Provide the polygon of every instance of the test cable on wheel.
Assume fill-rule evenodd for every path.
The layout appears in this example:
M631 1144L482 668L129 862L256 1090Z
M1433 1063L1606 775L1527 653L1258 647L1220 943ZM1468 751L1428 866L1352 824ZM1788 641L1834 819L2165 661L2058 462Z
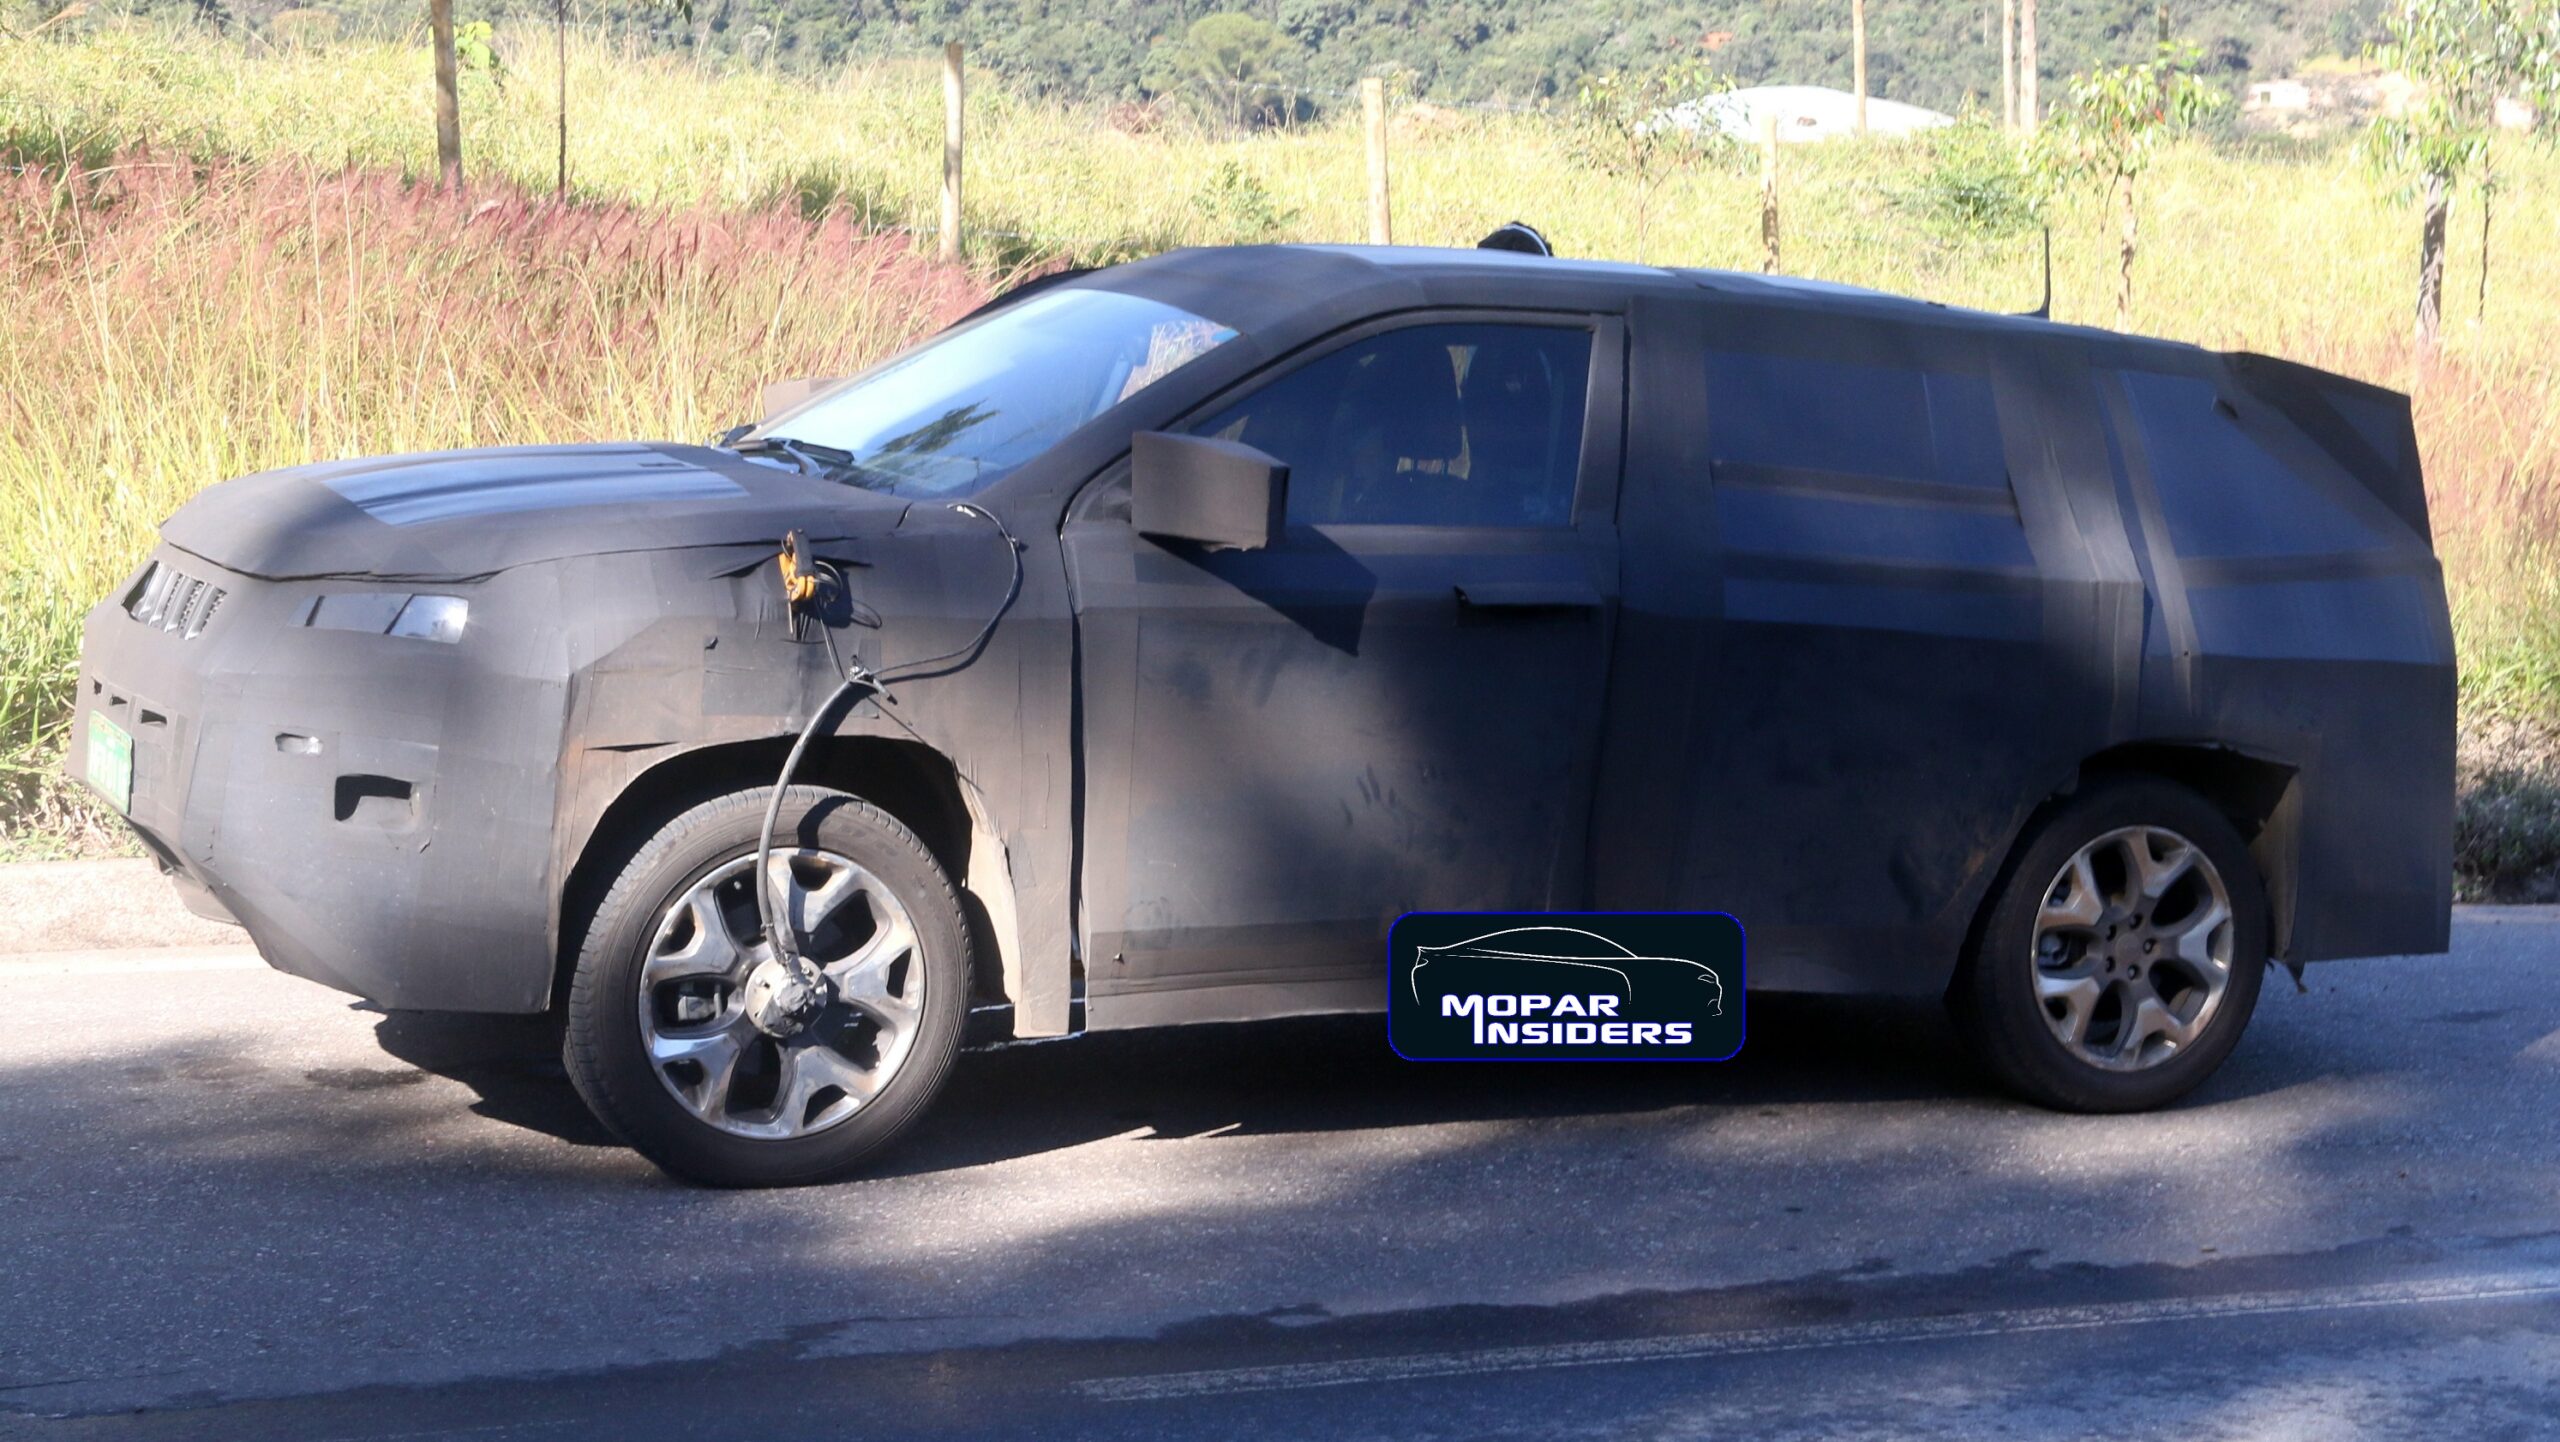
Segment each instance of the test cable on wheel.
M865 691L879 700L882 714L911 733L905 722L888 709L892 679L923 680L935 667L976 657L1019 595L1025 574L1021 546L995 513L967 502L952 502L949 509L992 524L1006 546L1010 574L1003 597L969 641L956 649L896 667L902 679L875 671L840 653L827 617L836 599L851 597L841 568L812 554L805 533L794 529L783 538L777 555L786 608L796 638L804 618L816 624L840 680L797 735L769 796L756 847L756 893L767 943L792 979L791 993L781 1000L779 1009L805 1024L828 1004L828 985L822 972L804 957L789 912L787 891L777 887L771 874L771 855L783 797L811 743L840 708Z

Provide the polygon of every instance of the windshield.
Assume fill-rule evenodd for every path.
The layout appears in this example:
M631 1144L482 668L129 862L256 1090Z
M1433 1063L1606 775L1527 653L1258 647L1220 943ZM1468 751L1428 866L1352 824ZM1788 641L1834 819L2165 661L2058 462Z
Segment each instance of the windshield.
M739 448L753 453L759 446L864 488L917 497L961 497L991 484L1053 445L1083 423L1236 335L1234 331L1175 307L1114 291L1070 287L1034 296L965 324L767 421Z

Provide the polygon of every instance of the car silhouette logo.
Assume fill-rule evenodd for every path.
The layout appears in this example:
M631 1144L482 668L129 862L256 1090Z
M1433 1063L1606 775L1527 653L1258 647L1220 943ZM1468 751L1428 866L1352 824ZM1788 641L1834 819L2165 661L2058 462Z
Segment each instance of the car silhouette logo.
M1705 1016L1723 1016L1724 981L1712 967L1680 957L1642 955L1613 940L1578 928L1561 926L1510 927L1452 944L1418 947L1408 980L1415 1003L1421 1004L1424 969L1439 964L1432 978L1436 989L1451 990L1479 981L1513 985L1528 977L1549 978L1554 989L1587 991L1601 985L1628 999L1660 989L1704 986L1711 993L1702 1005Z

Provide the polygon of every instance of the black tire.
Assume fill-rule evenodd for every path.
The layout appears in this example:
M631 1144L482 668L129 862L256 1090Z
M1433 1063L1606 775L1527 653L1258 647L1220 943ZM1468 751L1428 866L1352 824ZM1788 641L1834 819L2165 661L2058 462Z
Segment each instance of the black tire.
M1955 1020L1975 1057L2002 1086L2025 1100L2060 1110L2098 1114L2158 1108L2190 1092L2220 1065L2239 1042L2256 1003L2266 967L2269 932L2263 882L2240 834L2218 809L2191 791L2156 777L2126 776L2099 780L2051 809L2029 832L1996 885L1948 996ZM2056 1033L2073 1022L2070 1005L2038 998L2039 974L2070 975L2116 957L2116 930L2126 935L2128 977L2144 960L2134 926L2100 926L2056 945L2093 952L2088 962L2046 970L2039 958L2037 921L2049 897L2067 894L2064 870L2082 850L2130 828L2159 828L2191 843L2223 882L2230 910L2228 981L2213 1011L2188 1041L2138 1069L2114 1070L2093 1063ZM2121 997L2140 994L2132 980L2116 991L2115 1026L2126 1027ZM2156 988L2163 974L2182 987L2191 975L2153 965L2149 984ZM2097 1036L2100 1024L2089 1023L2083 1034Z
M872 873L906 910L916 934L914 962L922 966L923 995L912 1044L876 1094L843 1119L803 1135L758 1139L721 1130L681 1103L649 1055L641 1023L642 969L663 917L699 883L755 851L769 788L737 792L694 806L646 840L616 876L589 919L567 999L563 1061L577 1090L605 1126L664 1170L690 1181L721 1187L791 1186L840 1179L910 1126L939 1090L957 1053L968 1004L971 969L966 927L950 880L915 835L894 818L855 797L820 787L794 786L784 793L774 849L813 848L838 855Z

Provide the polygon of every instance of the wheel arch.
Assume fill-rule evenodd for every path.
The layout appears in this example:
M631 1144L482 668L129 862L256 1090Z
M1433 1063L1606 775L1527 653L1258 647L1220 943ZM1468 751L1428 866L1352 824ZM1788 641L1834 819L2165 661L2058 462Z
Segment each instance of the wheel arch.
M2264 888L2268 909L2270 957L2281 960L2289 954L2295 914L2298 847L2302 808L2300 768L2287 762L2242 751L2216 742L2149 740L2110 747L2082 759L2069 776L2034 805L2013 832L2001 864L1975 901L1965 938L1965 954L1970 956L2017 860L2052 811L2086 789L2114 777L2143 776L2169 781L2197 794L2223 814L2243 837Z
M973 999L1009 1000L1018 994L1021 958L1012 884L1003 844L987 812L948 757L920 741L878 736L839 736L812 743L793 780L842 790L877 806L914 832L955 885L971 945ZM578 845L562 885L551 997L556 1008L564 997L591 917L623 866L653 834L685 811L721 795L772 786L786 759L792 738L769 737L704 744L669 755L633 775L598 813Z

